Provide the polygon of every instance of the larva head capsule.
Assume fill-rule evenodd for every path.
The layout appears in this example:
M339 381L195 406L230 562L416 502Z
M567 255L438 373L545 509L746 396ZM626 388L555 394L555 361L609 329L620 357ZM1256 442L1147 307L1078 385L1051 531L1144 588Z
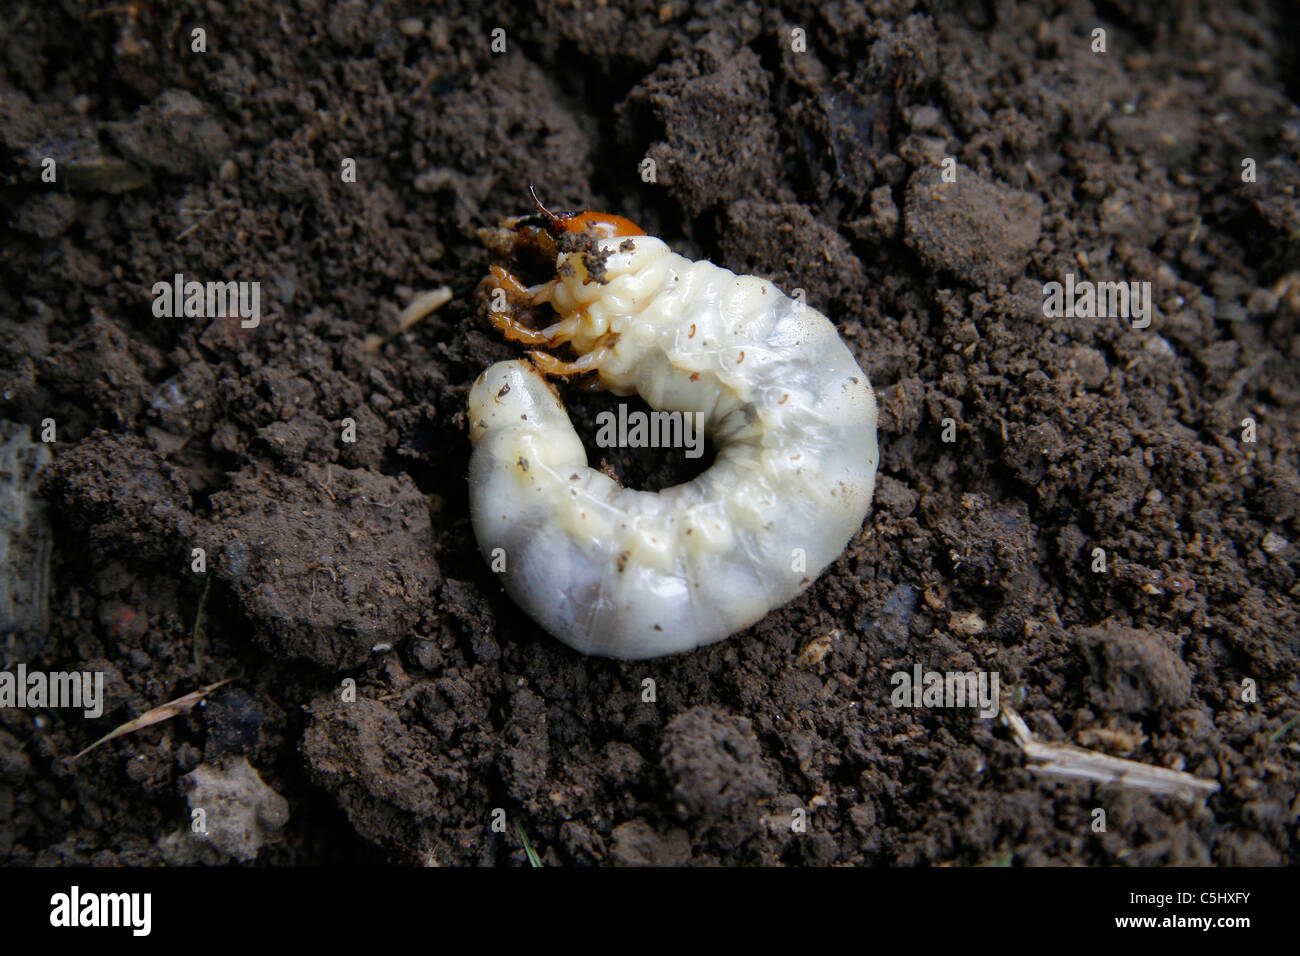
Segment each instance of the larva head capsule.
M565 233L581 233L591 228L599 239L645 235L644 230L629 220L621 216L590 211L553 213L544 206L537 195L534 187L530 185L529 190L541 214L520 219L518 225L533 225L542 227L555 240Z

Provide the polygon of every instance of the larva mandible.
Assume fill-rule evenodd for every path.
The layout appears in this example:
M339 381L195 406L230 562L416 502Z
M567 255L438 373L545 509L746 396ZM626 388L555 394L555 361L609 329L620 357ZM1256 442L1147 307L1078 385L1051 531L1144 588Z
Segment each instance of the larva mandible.
M555 279L529 289L498 265L486 282L524 305L551 304L559 320L543 330L531 329L507 313L493 312L490 318L510 339L552 348L567 342L580 357L568 363L540 350L531 359L497 363L480 374L470 392L470 505L475 537L486 560L504 557L503 581L510 596L553 636L582 653L631 660L686 651L724 639L800 594L843 550L865 517L872 496L878 459L875 398L867 378L827 317L780 292L771 282L679 256L623 218L592 213L552 214L539 204L543 214L506 223L524 244L586 231L587 246L567 251L559 241ZM551 375L596 372L599 386L621 395L637 392L654 410L701 412L716 454L714 464L692 481L653 493L626 488L590 466L566 410L539 370Z

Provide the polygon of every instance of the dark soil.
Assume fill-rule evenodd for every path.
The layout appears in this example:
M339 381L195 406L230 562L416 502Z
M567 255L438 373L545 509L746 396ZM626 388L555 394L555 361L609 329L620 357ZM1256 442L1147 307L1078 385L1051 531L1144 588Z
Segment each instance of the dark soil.
M5 459L3 491L44 497L52 530L46 614L29 600L41 577L40 521L6 521L15 609L4 609L3 667L103 670L108 701L97 722L72 709L0 709L0 859L18 864L171 862L195 792L257 792L224 857L268 863L524 863L523 833L546 864L1277 864L1297 861L1300 609L1300 121L1295 12L1288 4L1053 2L1033 11L994 3L452 4L441 16L390 0L95 4L6 2L0 16L0 170L4 175L0 307L0 417L38 444L46 418L58 429L44 469L31 447ZM552 207L625 214L681 252L801 290L836 323L878 391L882 463L873 511L846 553L801 597L742 634L691 654L633 665L579 657L543 633L509 601L476 550L467 513L467 387L489 362L518 354L486 323L475 290L490 260L476 230L530 210L529 182ZM1040 736L1218 780L1221 791L1200 801L1034 775L1005 727L970 711L891 707L891 675L919 664L935 670L996 670L1006 700ZM154 317L152 285L179 272L188 279L262 282L262 321ZM1119 318L1044 318L1044 283L1076 279L1150 282L1156 309L1147 330ZM233 679L192 712L69 759L111 727L224 677ZM680 481L693 463L650 452L612 457L606 465L642 488ZM453 301L372 352L416 295L446 284ZM562 391L586 437L607 396Z

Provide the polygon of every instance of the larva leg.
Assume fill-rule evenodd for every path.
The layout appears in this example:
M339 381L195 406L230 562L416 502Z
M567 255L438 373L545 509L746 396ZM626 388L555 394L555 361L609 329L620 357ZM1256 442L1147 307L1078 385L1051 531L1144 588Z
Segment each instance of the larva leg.
M552 343L545 331L533 329L522 323L511 314L496 312L489 312L489 319L497 330L508 340L534 346L548 346Z
M558 347L571 339L579 318L574 316L541 330L534 329L521 322L509 313L489 312L489 319L497 330L509 340L532 346Z
M498 287L506 289L508 293L526 302L533 307L549 302L556 282L554 280L534 286L527 286L516 275L498 264L490 267L491 276L496 279Z
M497 281L497 286L516 296L521 299L530 300L533 293L521 280L508 270L499 265L491 265L490 270L491 274Z
M565 361L545 352L534 350L528 352L529 356L540 370L547 375L562 376L578 375L596 370L605 356L605 349L599 348L586 353L575 361Z
M509 340L529 345L554 348L569 341L581 319L581 315L573 315L542 330L537 330L521 322L510 312L489 311L489 318L495 328ZM554 282L550 282L534 287L525 286L514 274L498 265L492 265L489 281L496 280L495 288L506 290L508 296L528 303L528 307L536 307L549 301Z

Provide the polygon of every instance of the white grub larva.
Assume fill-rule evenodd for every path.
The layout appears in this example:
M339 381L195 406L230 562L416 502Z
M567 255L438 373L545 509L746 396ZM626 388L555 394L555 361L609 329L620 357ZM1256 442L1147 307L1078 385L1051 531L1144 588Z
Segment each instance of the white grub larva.
M555 280L527 289L499 265L486 283L523 307L550 303L559 319L545 330L532 330L507 312L492 312L492 321L511 339L550 348L567 342L579 356L570 363L536 350L528 361L501 362L482 372L470 392L470 505L477 543L489 564L502 555L507 593L549 633L581 653L631 660L687 651L726 638L802 592L844 549L869 510L878 460L875 399L867 378L826 316L791 299L766 280L738 275L705 261L689 261L621 217L544 212L509 224L527 244L559 239ZM696 479L655 493L628 489L588 465L585 450L561 402L538 370L557 375L596 373L599 386L622 395L637 393L655 410L701 412L715 451L715 462ZM576 233L586 244L573 249Z

